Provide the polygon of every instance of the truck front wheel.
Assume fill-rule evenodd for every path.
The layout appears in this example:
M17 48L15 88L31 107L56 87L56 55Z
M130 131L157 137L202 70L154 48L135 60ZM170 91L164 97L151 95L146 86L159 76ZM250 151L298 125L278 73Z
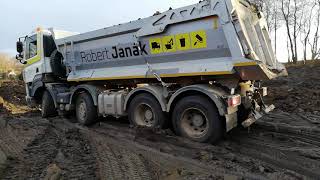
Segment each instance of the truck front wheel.
M216 106L207 98L203 96L189 96L180 100L176 105L173 112L172 117L174 129L177 134L195 141L203 143L208 143L206 142L214 143L221 139L222 135L223 135L222 130L223 130L222 123L219 116Z
M89 125L93 123L97 120L97 109L93 102L92 97L86 93L79 94L76 100L76 117L79 123L83 125Z
M43 95L42 96L41 110L41 114L43 118L51 117L57 115L57 110L56 112L54 101L51 95L48 91L44 91Z
M157 100L151 95L149 94L142 94L135 96L131 103L130 103L128 112L129 118L130 123L136 126L155 128L164 128L166 124L166 116Z

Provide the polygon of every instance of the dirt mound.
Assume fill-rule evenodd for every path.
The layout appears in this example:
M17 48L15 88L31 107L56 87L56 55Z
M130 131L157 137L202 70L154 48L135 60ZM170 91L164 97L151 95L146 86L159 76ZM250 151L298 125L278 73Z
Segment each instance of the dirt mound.
M292 66L287 67L289 75L288 77L283 77L273 80L265 82L263 85L269 88L269 94L267 98L267 103L271 103L275 104L277 108L283 111L293 113L301 113L305 112L319 115L320 113L320 63L313 64Z
M25 99L26 94L25 91L25 86L23 81L7 81L3 82L0 82L1 83L0 90L0 113L9 115L10 114L25 113L31 110L31 109L27 107Z
M25 98L25 86L23 81L5 81L7 82L2 82L2 84L0 88L0 95L4 100L13 104L20 105L26 105Z

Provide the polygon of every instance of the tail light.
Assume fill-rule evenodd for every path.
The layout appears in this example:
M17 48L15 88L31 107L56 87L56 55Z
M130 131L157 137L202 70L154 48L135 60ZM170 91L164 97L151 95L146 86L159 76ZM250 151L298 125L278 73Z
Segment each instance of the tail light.
M240 105L241 103L241 96L239 95L231 95L233 96L229 96L228 99L228 106L231 107L235 107Z

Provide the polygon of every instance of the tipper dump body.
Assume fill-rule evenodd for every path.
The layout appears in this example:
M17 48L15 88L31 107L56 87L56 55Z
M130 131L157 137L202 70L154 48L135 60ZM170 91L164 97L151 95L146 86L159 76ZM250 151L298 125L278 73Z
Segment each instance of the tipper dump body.
M206 0L193 5L177 9L171 9L162 13L157 13L150 17L98 30L80 34L52 29L39 29L24 38L24 42L17 41L18 60L27 65L23 72L27 95L26 100L30 106L41 105L41 112L43 117L75 114L78 122L84 125L88 125L97 121L99 116L127 117L131 125L155 128L165 128L172 127L175 133L199 142L216 142L226 133L240 124L246 128L264 115L274 109L273 105L268 106L264 104L263 97L267 95L267 87L261 87L260 81L287 74L285 68L277 62L273 52L266 22L261 12L252 4L244 0Z
M119 25L56 40L58 48L64 57L65 64L69 70L68 81L80 81L103 80L149 78L154 78L153 72L164 78L192 76L219 76L237 74L244 80L260 80L272 78L277 75L270 70L282 71L275 58L267 31L267 24L255 8L245 1L206 0L194 5L172 10L147 18Z

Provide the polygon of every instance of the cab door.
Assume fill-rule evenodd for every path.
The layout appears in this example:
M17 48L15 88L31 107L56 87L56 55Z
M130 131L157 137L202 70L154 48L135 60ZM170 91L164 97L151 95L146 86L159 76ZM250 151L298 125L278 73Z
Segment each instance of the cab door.
M27 63L27 67L24 70L24 80L26 83L31 82L34 80L37 75L41 75L43 73L44 69L43 63L42 38L41 32L36 33L36 34L26 37L25 42L25 47L24 56Z

